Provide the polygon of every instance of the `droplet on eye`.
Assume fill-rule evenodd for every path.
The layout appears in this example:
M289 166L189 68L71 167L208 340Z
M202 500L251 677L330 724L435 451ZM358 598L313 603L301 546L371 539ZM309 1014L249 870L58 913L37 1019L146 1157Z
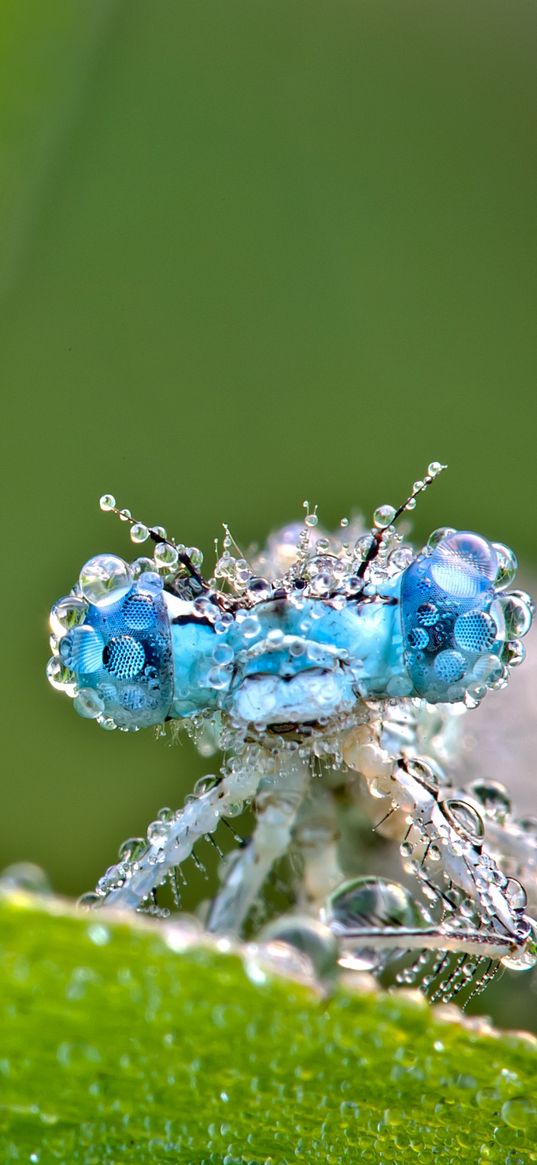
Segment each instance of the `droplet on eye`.
M132 578L130 569L127 563L116 555L102 554L91 559L82 567L79 580L81 589L84 596L92 605L102 608L118 601L128 593L132 584Z

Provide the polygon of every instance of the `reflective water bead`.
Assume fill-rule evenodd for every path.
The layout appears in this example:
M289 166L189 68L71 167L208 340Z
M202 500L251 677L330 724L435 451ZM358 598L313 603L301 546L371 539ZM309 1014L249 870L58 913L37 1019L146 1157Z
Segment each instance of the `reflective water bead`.
M501 1109L501 1116L503 1121L511 1127L517 1129L523 1129L527 1131L533 1130L537 1131L537 1102L529 1096L520 1095L509 1099L503 1105Z
M499 600L504 618L505 630L505 639L511 639L523 637L529 631L532 620L532 602L529 596L521 591L508 593Z
M427 543L428 549L434 550L440 542L451 535L456 533L455 529L450 527L441 527L433 531L429 537Z
M52 632L59 638L63 636L73 628L84 622L87 611L87 602L83 599L72 596L68 596L59 600L52 608L49 621Z
M154 557L158 567L162 568L171 569L177 565L178 561L178 551L174 546L166 542L159 542L156 546L154 552Z
M523 663L526 657L526 649L523 643L519 639L514 639L507 642L502 650L501 657L502 662L512 668L518 666Z
M119 517L121 521L128 522L131 520L132 516L131 512L128 508L124 508L119 511Z
M358 557L364 559L371 550L373 543L373 539L371 534L364 534L356 540L354 548Z
M362 877L344 883L335 890L329 898L323 911L323 918L339 940L341 949L340 963L344 966L358 970L374 969L380 966L384 960L383 952L375 948L374 937L368 935L360 941L360 932L377 931L380 935L383 927L424 927L427 921L423 909L403 886L382 877Z
M508 900L510 905L513 910L524 910L528 900L526 891L523 885L515 878L509 878L504 890L505 895Z
M77 694L77 690L76 678L73 672L66 667L58 657L52 657L47 664L46 672L47 678L52 687L73 698Z
M244 620L241 627L241 632L245 639L252 639L260 633L261 627L259 620L256 616L252 615Z
M309 916L289 915L274 920L263 929L259 936L259 941L265 944L282 943L292 947L307 957L312 966L317 981L321 983L330 981L337 971L338 947L335 937L329 927Z
M530 969L537 965L537 923L533 920L528 920L529 926L529 933L523 947L514 950L508 955L504 956L501 960L502 965L514 971L522 971Z
M145 593L152 597L159 596L163 589L163 579L154 571L146 571L141 574L138 580L138 593L142 594Z
M471 804L459 799L449 799L440 803L439 807L448 821L455 829L459 835L474 843L481 841L484 836L484 827L483 822L479 814Z
M251 576L248 581L246 589L248 593L252 595L256 602L260 602L269 598L272 592L272 585L266 578L255 576Z
M389 527L393 521L395 516L395 508L389 504L385 504L376 508L373 514L373 520L376 527L381 529Z
M498 562L497 571L494 583L496 589L504 589L514 581L518 567L518 562L514 553L510 548L499 542L494 542L493 545L497 555Z
M429 464L427 472L429 476L434 478L444 470L448 467L438 461L433 461Z
M0 871L0 890L5 891L18 890L37 895L50 894L52 890L49 880L44 870L36 864L22 861L11 864Z
M150 823L147 830L147 840L151 846L160 849L166 845L169 835L170 829L169 824L159 819Z
M101 715L96 718L99 725L104 729L108 731L112 731L116 729L117 725L113 718L105 715Z
M228 664L233 658L234 652L230 645L226 643L219 643L214 649L212 658L216 664Z
M145 542L150 537L148 527L139 522L135 522L131 527L130 532L131 541L136 544Z
M81 688L75 698L73 706L75 710L82 718L95 719L103 713L105 705L103 699L95 689L87 688Z
M152 559L148 557L143 556L134 560L131 564L131 572L134 580L138 580L142 574L153 571L154 563Z
M110 494L105 494L101 496L99 501L100 509L105 512L113 511L116 507L116 500L114 496Z
M65 666L78 673L89 673L97 671L102 666L103 658L104 639L94 628L88 625L84 625L75 628L62 638L59 647L59 654Z
M102 554L96 556L88 561L81 570L79 580L83 595L92 604L99 607L104 607L116 602L127 594L132 584L132 577L129 565L122 559L112 554Z

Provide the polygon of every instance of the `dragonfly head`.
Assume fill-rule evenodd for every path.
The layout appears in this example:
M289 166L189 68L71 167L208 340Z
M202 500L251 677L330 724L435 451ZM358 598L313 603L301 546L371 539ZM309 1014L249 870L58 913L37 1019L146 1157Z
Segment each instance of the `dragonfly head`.
M132 731L162 722L167 716L173 693L173 668L168 614L162 591L163 581L155 572L147 571L134 580L130 565L114 555L102 554L89 560L82 569L78 583L69 595L61 599L53 606L50 617L53 655L46 671L52 685L74 698L75 710L84 717L96 719L105 728L117 727Z
M405 571L401 593L405 655L416 693L431 703L464 701L471 706L478 703L488 688L504 686L509 667L522 661L525 651L519 640L530 628L534 606L529 596L520 591L504 593L504 589L513 581L517 565L514 555L508 548L472 532L443 529L432 535L427 547Z

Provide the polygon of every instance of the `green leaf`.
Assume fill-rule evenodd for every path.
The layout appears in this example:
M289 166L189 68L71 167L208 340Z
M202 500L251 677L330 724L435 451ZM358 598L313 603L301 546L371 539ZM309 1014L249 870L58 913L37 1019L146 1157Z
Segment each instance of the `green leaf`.
M296 983L276 978L254 983L237 955L203 947L177 952L167 927L77 914L58 901L46 905L18 895L0 901L3 954L1 967L0 1144L2 1162L166 1162L282 1165L286 1162L479 1162L534 1161L537 1111L530 1095L536 1067L535 1045L531 1040L485 1033L457 1022L441 1021L428 1006L401 996L339 991L326 1001Z

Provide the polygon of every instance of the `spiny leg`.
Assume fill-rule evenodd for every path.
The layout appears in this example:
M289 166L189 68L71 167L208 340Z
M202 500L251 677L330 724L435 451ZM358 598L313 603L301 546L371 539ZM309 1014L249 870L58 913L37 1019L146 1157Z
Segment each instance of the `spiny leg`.
M203 837L213 833L221 819L235 814L237 810L253 798L263 777L273 769L274 762L271 756L255 746L247 746L240 754L229 761L220 781L199 796L191 796L182 808L165 821L157 821L148 826L146 843L138 846L134 856L125 858L106 872L97 885L93 904L138 910L175 868L179 867L192 854L193 846Z
M206 924L208 930L217 933L238 933L257 898L274 862L288 850L297 814L310 778L310 764L293 753L282 753L274 760L275 768L273 774L265 774L256 797L256 824L250 843L237 854L213 903Z
M526 895L520 883L506 875L485 848L483 823L476 809L437 777L427 762L416 758L392 758L373 740L353 739L343 745L343 754L349 766L363 774L377 797L388 798L395 815L390 821L390 834L399 838L406 868L429 890L435 893L448 911L437 925L414 933L401 926L393 934L385 927L354 935L346 933L346 940L360 938L360 943L368 938L379 949L399 942L399 948L448 951L500 960L513 968L527 966L533 957L535 924L525 913ZM433 979L440 972L437 963Z

